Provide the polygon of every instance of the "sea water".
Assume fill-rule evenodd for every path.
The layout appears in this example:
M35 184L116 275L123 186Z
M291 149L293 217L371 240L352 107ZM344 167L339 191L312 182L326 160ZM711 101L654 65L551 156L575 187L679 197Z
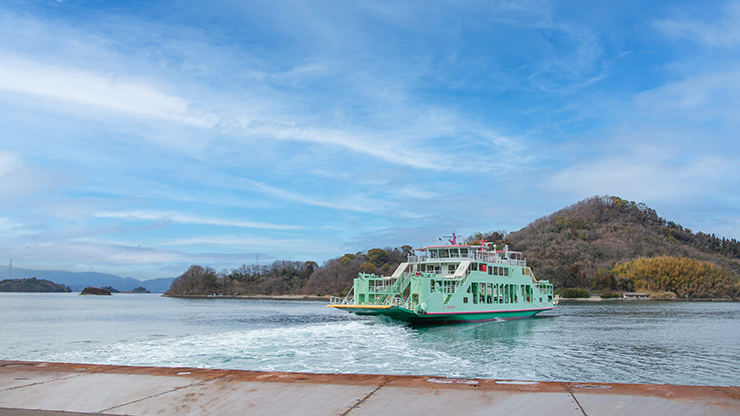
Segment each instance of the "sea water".
M712 385L740 385L740 303L700 302L617 302L562 304L537 318L456 325L416 327L380 318L360 317L326 307L323 302L219 299L189 299L167 298L154 294L116 294L112 296L80 296L76 294L2 293L0 297L0 359L136 365L172 366L333 373L405 374L527 380L657 383Z

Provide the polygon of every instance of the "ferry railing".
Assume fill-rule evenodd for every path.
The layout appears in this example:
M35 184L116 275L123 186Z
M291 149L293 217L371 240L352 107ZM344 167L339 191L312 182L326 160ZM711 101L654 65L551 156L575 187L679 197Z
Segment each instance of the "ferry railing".
M350 305L354 304L354 298L352 297L341 297L331 296L330 299L330 304L339 305Z
M406 300L400 297L394 297L396 296L386 299L383 303L383 305L393 306L402 307L406 304Z
M408 263L445 263L451 261L463 261L467 260L476 261L483 261L493 263L520 266L526 266L526 259L521 259L503 258L495 254L473 252L466 256L436 257L409 255L408 258ZM519 253L517 252L509 252L512 253Z

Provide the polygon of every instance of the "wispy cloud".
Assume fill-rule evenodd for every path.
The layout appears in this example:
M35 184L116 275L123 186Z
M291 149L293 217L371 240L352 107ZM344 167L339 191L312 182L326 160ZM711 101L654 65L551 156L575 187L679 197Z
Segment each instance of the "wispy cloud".
M22 199L30 195L52 191L59 188L67 179L65 174L46 169L29 163L17 152L0 149L0 200L0 207L6 206L12 202L22 201Z
M714 16L710 19L700 19L696 17L680 16L659 20L654 24L658 30L671 37L700 43L713 48L733 49L740 46L740 1L729 1L719 10L719 18Z
M685 121L691 120L696 122L719 121L734 125L740 124L740 71L736 70L720 70L689 76L684 79L666 84L658 88L640 93L635 98L635 103L642 117L664 120L675 119Z
M685 162L670 160L661 149L650 149L641 148L630 154L570 166L548 178L547 183L554 191L566 192L577 198L582 198L590 195L611 194L642 201L680 201L692 196L710 191L721 186L716 180L733 165L720 157L706 157L701 159Z
M260 229L285 230L295 230L303 227L294 225L276 224L246 221L207 217L201 217L181 213L166 211L131 210L129 211L103 211L93 214L99 218L113 218L133 220L160 221L166 221L185 224L197 224Z
M8 238L12 238L21 236L30 233L23 224L14 219L6 217L0 217L0 237Z
M174 239L163 242L164 245L171 246L214 245L218 246L241 247L253 247L262 250L273 249L277 247L290 248L304 247L313 243L309 240L303 239L282 239L255 237L238 237L231 235L224 235L220 236L216 236L194 237L178 239Z
M194 115L190 110L188 100L165 93L150 85L123 77L117 74L103 74L66 67L56 66L18 58L7 57L0 58L0 90L18 92L36 95L137 115L175 121L204 127L213 126L214 122L209 120L203 115Z

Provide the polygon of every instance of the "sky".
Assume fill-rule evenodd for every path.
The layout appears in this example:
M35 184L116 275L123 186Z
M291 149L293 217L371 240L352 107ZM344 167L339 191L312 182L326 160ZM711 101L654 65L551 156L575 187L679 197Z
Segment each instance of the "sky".
M201 1L5 1L0 3L0 258L24 268L106 272L143 279L177 276L193 263L221 269L282 259L323 261L346 253L407 244L418 247L437 242L440 235L519 229L540 217L593 195L614 195L650 205L661 216L695 230L740 239L740 1L583 2L579 1Z

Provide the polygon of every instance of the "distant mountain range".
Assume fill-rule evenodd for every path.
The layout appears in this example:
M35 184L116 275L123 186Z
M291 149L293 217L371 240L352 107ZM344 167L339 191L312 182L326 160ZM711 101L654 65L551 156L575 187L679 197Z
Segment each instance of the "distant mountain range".
M109 286L121 291L129 291L139 287L144 287L152 292L159 293L165 292L170 286L174 278L161 278L146 280L142 281L134 278L126 277L121 277L116 275L94 272L74 272L51 270L33 270L13 267L12 272L12 279L17 279L34 277L47 280L70 287L72 291L78 292L88 286L99 287ZM7 276L0 276L0 280L7 279Z

